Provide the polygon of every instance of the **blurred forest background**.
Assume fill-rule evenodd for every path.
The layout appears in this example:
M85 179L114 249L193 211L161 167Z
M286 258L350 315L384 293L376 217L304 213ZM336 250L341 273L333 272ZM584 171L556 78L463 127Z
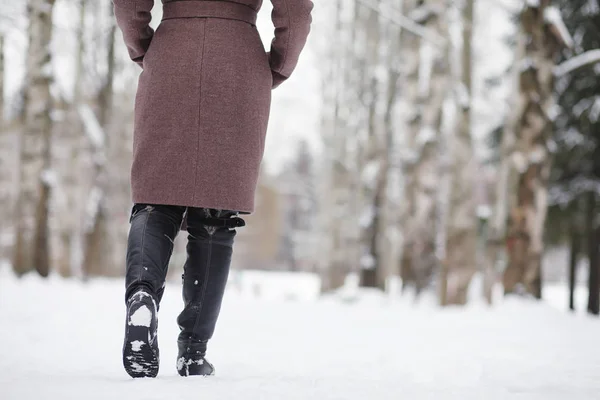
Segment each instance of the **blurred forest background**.
M402 290L435 293L441 305L464 305L472 296L469 286L476 275L483 284L477 295L492 303L495 287L507 293L542 298L545 283L563 282L571 287L570 306L574 308L573 292L577 286L588 286L588 312L600 312L600 141L600 5L598 0L315 0L313 32L295 76L274 93L266 156L257 196L257 208L238 237L234 255L236 269L285 270L319 275L323 293L341 288L348 276L356 276L361 287L389 290L400 277ZM43 276L53 273L80 278L123 275L130 203L129 186L134 95L140 69L127 58L120 32L116 28L110 0L3 0L0 15L0 257L19 275L35 271ZM178 277L183 266L185 235L180 234L170 273ZM265 4L258 26L268 48L273 29L269 19L269 4ZM155 5L154 26L160 21L161 6Z

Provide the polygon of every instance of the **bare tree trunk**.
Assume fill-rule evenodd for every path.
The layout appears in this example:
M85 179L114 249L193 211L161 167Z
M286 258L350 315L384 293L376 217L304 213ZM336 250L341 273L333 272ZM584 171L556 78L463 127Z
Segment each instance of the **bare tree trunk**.
M516 110L516 150L512 155L512 161L516 170L517 180L516 186L508 190L515 194L509 216L508 235L508 265L505 271L503 281L506 294L518 292L519 288L541 300L542 288L541 262L543 247L543 231L547 209L547 190L551 161L547 143L551 133L552 124L548 117L550 110L554 103L553 95L554 79L553 73L555 53L560 49L549 25L549 0L542 0L538 4L529 2L525 5L520 16L521 28L519 39L524 50L524 58L519 62L523 65L519 78L519 92L520 100Z
M595 192L590 192L587 196L587 223L589 269L588 292L588 312L594 315L600 315L600 256L599 252L600 234L600 229L597 220L597 201Z
M9 240L4 239L12 237L12 233L14 221L13 211L14 201L14 180L13 173L15 166L16 157L14 157L15 150L14 131L13 127L9 125L5 118L4 109L5 105L4 94L5 72L4 43L4 35L0 33L0 220L3 222L0 225L0 260L5 259L10 260L9 250L12 246Z
M484 285L489 288L488 294L490 299L492 297L493 285L496 279L499 261L506 258L507 214L507 210L509 202L508 188L513 186L515 172L511 167L511 155L514 148L515 139L514 126L517 123L513 117L506 126L503 132L500 154L500 164L496 181L495 196L495 203L492 212L486 246L486 258L485 273L486 281Z
M363 19L365 9L354 2L341 1L338 5L338 12L342 12L338 27L340 33L334 47L339 53L338 57L340 69L336 76L339 78L334 109L334 125L331 142L331 205L330 209L332 229L331 268L331 276L327 286L334 288L344 282L348 272L359 272L361 252L358 217L362 213L360 175L364 161L363 154L364 142L361 142L364 125L367 119L363 110L367 109L365 84L368 70L366 64Z
M8 228L11 224L10 218L12 214L11 210L12 206L12 182L10 156L14 149L10 142L10 133L7 128L4 112L5 103L4 98L5 65L4 52L4 35L0 33L0 219L5 222L0 228L0 260L5 257L4 248L2 243L2 239L7 232Z
M467 291L472 277L476 271L477 223L474 195L476 162L471 135L472 83L472 41L474 17L474 0L466 0L463 12L462 84L461 92L465 92L459 98L460 113L457 132L452 143L452 162L451 169L452 177L447 249L448 277L448 293L447 300L448 304L467 304Z
M87 202L89 206L84 241L84 249L83 264L86 276L115 275L116 266L113 261L114 248L113 244L115 240L119 240L118 232L113 232L113 228L116 228L116 223L111 225L111 215L110 200L111 191L109 166L105 162L107 152L111 152L112 143L105 143L103 147L94 148L94 168L93 177L94 187ZM105 132L105 140L109 140L106 134L110 124L113 105L113 85L115 69L115 38L116 26L114 22L113 11L111 6L109 15L110 27L108 31L107 52L107 74L98 94L98 122ZM118 140L113 140L114 144L118 146L123 144Z
M85 42L85 36L86 26L85 22L86 18L88 0L79 0L79 15L78 38L77 37L78 45L75 67L75 77L74 98L74 102L77 103L82 100L83 90L84 68Z
M489 246L490 229L489 228L489 220L485 220L484 223L480 254L478 261L480 262L483 275L483 280L482 295L488 305L493 305L493 291L497 278L497 272L492 262L495 258L498 250L494 247Z
M381 192L381 185L382 177L386 175L387 171L382 154L383 146L378 121L378 114L377 110L379 99L379 82L375 72L378 68L380 63L379 53L381 21L376 11L370 9L363 28L366 32L365 42L367 50L363 56L367 72L367 80L370 84L365 89L369 105L368 116L367 136L365 145L366 153L365 163L361 167L361 184L364 211L361 217L361 242L362 252L360 266L360 287L366 287L384 289L380 277L382 260L379 249L381 217L383 200Z
M416 205L410 226L410 232L413 243L412 250L412 265L416 280L417 291L421 291L427 286L438 263L436 256L436 213L438 201L439 179L438 159L440 154L439 142L441 129L443 104L448 93L449 77L449 68L448 51L446 47L438 48L428 42L422 42L420 50L419 97L418 107L422 119L417 140L418 156L414 171ZM432 0L424 2L430 13L424 25L443 37L447 37L448 33L447 19L447 6L445 0Z
M51 187L50 154L50 142L52 127L52 120L50 115L52 108L52 98L50 92L50 85L52 81L50 44L52 36L52 17L54 0L29 0L27 8L29 20L29 46L26 59L27 71L25 98L25 125L21 140L20 185L16 211L17 219L17 232L13 267L18 275L35 269L43 276L47 276L49 272L48 207Z
M4 45L5 40L3 33L0 33L0 120L2 131L4 130L5 126L5 117L4 112L5 102L4 95L5 73L5 68Z
M102 126L106 126L110 120L113 103L113 84L115 73L116 64L115 51L116 24L114 18L114 10L111 6L109 9L109 19L110 23L107 36L107 57L106 61L107 65L107 71L104 83L99 94L99 121Z
M400 43L402 32L400 27L390 26L388 43L390 47L387 64L388 71L387 94L383 124L382 172L376 190L376 206L381 210L379 217L383 222L378 224L378 234L379 238L378 245L383 259L381 263L381 272L379 276L379 286L384 288L388 277L398 274L397 267L399 252L397 240L397 228L400 218L400 211L397 206L399 200L397 195L390 189L390 182L396 183L400 182L399 170L392 167L392 160L396 155L397 142L395 135L397 128L394 119L394 111L397 104L400 91L399 86L400 73L398 67L400 63L401 52Z
M570 247L569 278L569 308L571 311L575 311L575 300L576 276L578 260L580 249L581 237L579 233L579 227L577 223L578 222L575 217L570 224L570 238L571 242Z
M344 162L346 137L341 112L345 83L348 72L344 68L347 62L347 42L344 38L343 8L343 0L337 0L335 6L335 13L336 17L333 35L335 42L342 44L332 49L335 56L331 61L328 79L322 83L327 104L331 104L331 121L324 111L322 128L324 142L331 159L327 160L328 166L328 175L325 182L326 188L322 191L326 194L322 211L323 219L327 221L325 229L328 233L327 264L322 267L322 292L333 291L343 286L349 268L344 261L343 254L344 254L343 223L347 205L345 201L346 197L347 172ZM327 95L330 84L332 88L330 95ZM326 49L329 54L330 49Z
M407 148L402 157L402 165L404 172L404 184L401 223L403 227L403 239L400 263L400 274L402 281L403 290L416 283L413 255L413 248L416 237L411 230L412 217L415 213L416 203L416 184L415 170L417 159L417 139L422 119L419 104L419 67L420 63L419 48L422 40L411 32L403 32L401 39L401 46L403 58L402 63L402 95L403 109L408 110L406 117L407 129L405 149ZM417 8L418 0L403 0L403 15L409 15Z
M75 274L79 275L80 267L75 257L79 240L82 208L78 196L80 189L82 146L81 125L77 107L85 100L83 92L85 44L85 34L86 28L85 24L87 0L79 0L79 22L77 39L78 43L75 61L75 80L73 102L69 111L67 123L62 126L56 140L60 140L59 147L60 152L58 156L61 166L62 185L60 189L61 194L58 206L60 221L58 231L60 242L56 266L60 275L66 277Z

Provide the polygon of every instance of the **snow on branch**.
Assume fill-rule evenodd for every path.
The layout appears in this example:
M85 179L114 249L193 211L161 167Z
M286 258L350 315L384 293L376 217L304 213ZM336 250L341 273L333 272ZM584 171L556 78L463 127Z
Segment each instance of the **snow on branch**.
M593 104L590 109L589 113L588 118L592 123L597 123L600 119L600 96L596 96L596 97Z
M574 43L573 39L566 26L563 20L560 12L558 8L554 6L550 6L544 9L544 19L546 23L550 26L553 33L565 47L572 48Z
M463 82L460 82L455 88L455 96L457 103L460 108L464 110L468 110L471 106L471 98L467 88Z
M443 47L447 44L447 39L440 35L439 35L430 29L425 28L410 18L400 13L400 11L393 7L384 9L384 7L381 3L378 5L371 0L357 0L358 3L378 13L381 17L385 18L404 29L434 44L439 47Z
M519 12L520 8L518 3L512 2L507 3L505 0L485 0L485 2L487 2L502 9L504 11L509 13L510 14L516 14ZM539 0L531 0L527 2L529 3L533 3L537 2L539 8ZM533 6L529 5L530 8L537 8L535 7L531 7Z
M423 24L427 22L431 17L443 12L443 10L439 10L432 6L428 4L424 4L410 12L409 17L411 19L416 23Z
M373 187L377 181L381 168L381 162L378 158L370 161L365 165L363 169L361 178L364 185L368 187Z
M90 140L92 144L96 148L100 148L104 147L105 141L105 133L98 120L95 114L90 107L86 104L80 104L77 109L82 122L83 122L85 132Z
M435 130L430 127L424 126L419 131L416 139L417 143L417 144L420 148L419 153L417 154L421 154L421 150L427 143L436 141L435 140L437 135Z
M581 54L571 58L565 61L559 65L554 68L554 75L558 77L563 76L570 73L580 69L600 62L600 49L594 49Z
M424 43L420 46L419 59L418 84L418 92L420 98L427 98L430 91L431 84L431 80L435 59L434 48L426 43Z
M102 199L103 193L101 189L97 186L94 186L89 193L85 208L86 211L83 226L84 232L88 233L93 230L97 215L100 209L100 204Z
M31 9L37 13L44 14L50 14L52 10L53 4L49 1L38 2L34 2L28 5Z

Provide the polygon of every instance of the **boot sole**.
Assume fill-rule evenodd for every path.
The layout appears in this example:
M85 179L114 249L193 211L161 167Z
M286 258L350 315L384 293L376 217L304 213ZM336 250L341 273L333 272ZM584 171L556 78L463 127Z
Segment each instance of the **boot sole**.
M149 339L149 328L142 326L135 326L127 325L123 353L123 364L126 371L132 378L153 378L158 375L159 365L159 356L156 350L152 348Z

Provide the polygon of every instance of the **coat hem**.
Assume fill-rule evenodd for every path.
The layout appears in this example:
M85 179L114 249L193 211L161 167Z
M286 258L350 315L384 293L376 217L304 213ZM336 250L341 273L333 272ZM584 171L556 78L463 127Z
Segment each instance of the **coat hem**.
M205 202L203 201L195 201L183 202L157 198L139 197L133 197L131 201L135 204L166 205L185 207L216 209L235 211L244 214L252 214L254 211L253 207L241 206L237 206L230 204Z

